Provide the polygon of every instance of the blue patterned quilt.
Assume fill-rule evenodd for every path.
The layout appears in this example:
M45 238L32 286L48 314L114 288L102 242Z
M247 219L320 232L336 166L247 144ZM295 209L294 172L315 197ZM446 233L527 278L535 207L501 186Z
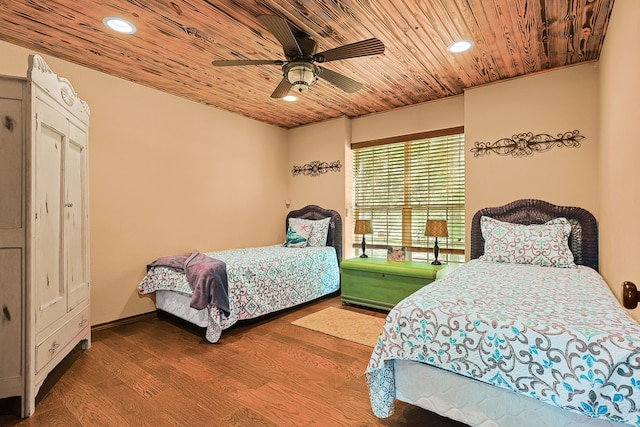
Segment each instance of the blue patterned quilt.
M389 313L365 374L369 387L372 409L377 417L387 417L394 412L395 390L393 360L400 359L425 363L499 387L524 394L556 406L592 417L612 420L640 426L640 326L620 305L600 275L589 267L559 268L497 263L474 260L403 300Z
M268 246L204 253L213 258L218 259L226 263L230 312L228 316L214 307L209 307L209 320L206 335L208 341L217 343L223 329L227 329L240 320L249 319L307 302L338 290L340 285L339 270L336 253L334 247L320 247L292 248L280 246ZM169 290L191 295L192 291L185 275L164 267L152 267L138 286L138 293L145 294L161 290Z

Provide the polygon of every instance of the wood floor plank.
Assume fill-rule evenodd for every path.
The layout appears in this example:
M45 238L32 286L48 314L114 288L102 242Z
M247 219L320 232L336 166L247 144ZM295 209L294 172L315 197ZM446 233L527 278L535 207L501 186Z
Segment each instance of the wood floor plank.
M260 365L266 368L270 366L279 369L275 372L287 375L301 373L306 380L313 381L321 380L329 376L347 378L342 367L352 363L357 359L353 357L345 357L341 355L331 354L314 347L305 347L299 343L292 345L291 339L284 339L282 335L270 334L258 336L254 340L256 347L265 349L270 348L274 351L263 351L248 355L259 360Z
M252 409L274 422L278 422L284 419L295 419L301 425L310 426L314 425L319 426L346 426L350 424L346 418L349 414L342 414L322 401L313 398L308 395L301 394L298 389L279 382L274 382L258 389L248 391L237 399L247 405L251 405Z
M172 414L170 415L179 421L179 426L201 426L214 425L215 420L219 419L217 414L213 411L204 408L198 404L198 399L194 399L189 396L185 396L181 391L173 389L167 389L152 398L155 405L156 411Z
M143 396L150 396L158 393L165 388L165 385L155 377L151 375L139 366L139 363L131 363L132 359L128 359L124 356L111 349L107 342L102 341L92 343L92 348L96 347L97 351L91 352L91 357L95 357L100 365L113 376L128 385L134 391Z
M65 370L65 376L73 376L76 378L81 378L86 384L94 386L98 384L103 383L114 377L112 373L110 373L100 361L104 354L100 351L82 352L78 349L78 360L77 360ZM98 345L98 349L100 349L100 345Z
M105 388L92 386L83 381L67 375L61 377L58 383L65 390L63 397L65 408L69 410L80 424L84 426L102 426L127 425L126 421L110 404L115 401L113 397L102 392Z
M4 426L8 426L19 425L24 427L37 426L66 427L82 427L82 425L77 419L75 415L65 406L59 406L54 409L41 411L39 410L31 417L22 421L14 420L6 420L6 424L0 421L0 425Z
M231 394L226 389L227 385L221 386L226 383L228 375L221 373L214 380L208 381L194 381L184 375L180 370L176 369L173 362L146 367L147 371L163 382L170 389L175 392L179 393L181 401L187 400L195 402L199 407L204 408L204 412L214 413L219 417L224 417L229 416L237 409L235 400ZM242 385L241 389L246 388ZM238 391L233 389L232 392Z
M109 395L108 404L119 417L124 420L125 425L154 427L171 425L176 426L182 424L169 413L162 411L158 411L155 403L149 397L133 391L133 389L115 377L110 380L100 384L95 387L96 390L109 390Z
M283 424L274 423L261 416L254 411L246 407L242 407L237 411L233 413L231 417L225 418L221 424L228 427L251 427L255 426L266 427L276 427Z
M204 329L194 327L174 318L151 318L94 332L92 347L85 351L76 348L52 373L43 388L33 417L22 420L12 415L0 416L0 425L37 426L243 426L390 426L459 427L463 425L402 402L396 402L396 414L386 419L378 419L372 414L364 373L372 351L369 347L292 325L291 321L328 307L341 307L340 297L330 297L253 321L241 322L223 333L218 344L210 344L204 338ZM384 313L353 307L343 308L384 317Z

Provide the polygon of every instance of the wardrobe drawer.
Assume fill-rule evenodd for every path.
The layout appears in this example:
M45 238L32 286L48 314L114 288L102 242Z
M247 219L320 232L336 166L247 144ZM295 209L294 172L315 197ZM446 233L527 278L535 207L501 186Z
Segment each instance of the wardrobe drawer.
M71 318L59 329L41 343L36 346L35 371L38 372L52 360L72 342L76 336L90 326L89 321L90 307L88 306L82 310Z

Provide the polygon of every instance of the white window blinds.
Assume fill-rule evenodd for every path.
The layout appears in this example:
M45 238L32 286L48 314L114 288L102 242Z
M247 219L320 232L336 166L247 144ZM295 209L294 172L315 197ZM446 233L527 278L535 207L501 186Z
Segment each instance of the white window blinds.
M372 248L385 248L389 246L406 246L410 251L421 252L433 247L434 238L424 236L427 219L447 220L449 237L440 237L437 242L443 253L464 253L465 224L464 213L465 198L464 183L464 135L461 127L437 132L437 136L427 137L423 134L408 136L409 140L400 141L396 138L390 142L380 141L352 145L354 158L354 196L353 219L372 219L373 234L366 236L367 242Z

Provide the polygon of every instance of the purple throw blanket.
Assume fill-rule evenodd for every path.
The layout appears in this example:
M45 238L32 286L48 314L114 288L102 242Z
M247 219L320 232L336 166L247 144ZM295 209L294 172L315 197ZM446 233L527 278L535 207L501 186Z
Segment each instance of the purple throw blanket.
M203 309L210 305L214 306L220 310L226 315L230 313L228 294L228 282L226 270L226 264L222 261L205 255L196 250L189 255L169 256L160 258L147 265L147 271L154 267L166 267L185 274L193 292L190 306L198 310Z

